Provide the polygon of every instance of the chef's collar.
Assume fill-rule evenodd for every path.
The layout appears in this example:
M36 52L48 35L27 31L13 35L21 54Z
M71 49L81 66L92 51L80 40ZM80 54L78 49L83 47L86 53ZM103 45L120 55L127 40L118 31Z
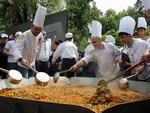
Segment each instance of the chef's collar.
M128 49L129 48L133 45L134 40L132 38L130 45L128 46L127 44Z
M105 49L105 45L103 41L102 43L102 47L101 48L97 48L94 50L101 50Z
M144 40L146 41L148 38L147 36Z
M37 36L39 35L34 35L34 32L33 34L32 30L31 28L31 32L33 36Z

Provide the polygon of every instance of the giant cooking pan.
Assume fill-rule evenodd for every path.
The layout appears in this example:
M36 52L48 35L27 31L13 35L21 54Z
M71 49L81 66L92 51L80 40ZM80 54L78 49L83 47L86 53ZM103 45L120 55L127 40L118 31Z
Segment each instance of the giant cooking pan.
M36 113L94 113L93 111L87 108L81 106L65 104L52 103L48 102L44 102L29 100L12 98L8 97L4 97L0 96L0 108L3 112L4 113L25 113L29 112ZM143 111L142 113L149 113L150 113L149 107L150 103L150 99L145 99L147 100L142 100L134 102L121 104L114 106L102 112L103 113L130 113L130 111L135 111L135 108L137 112L136 113L140 113L142 112L138 112L139 111ZM59 81L56 84L56 85L68 83L80 84L91 85L96 86L101 79L99 78L78 77L73 77L69 82L68 79L65 77L60 77ZM7 88L13 88L20 87L28 85L35 84L34 77L32 77L28 79L23 78L21 82L17 85L12 84L10 83L6 80L0 80L0 89ZM130 88L139 92L150 94L150 83L143 82L137 81L129 81ZM113 82L108 84L108 87L111 88L116 88L117 86L117 82L115 81ZM53 79L51 76L49 84L53 84L54 85Z
M56 82L56 86L57 85L64 83L63 84L70 82L69 83L79 84L90 85L96 86L101 78L97 78L85 77L72 77L70 81L67 81L69 80L65 77L60 77L57 84ZM146 82L139 81L135 81L129 80L129 88L142 93L150 94L150 83ZM20 87L28 85L35 84L34 77L32 77L28 79L23 78L21 82L19 84L15 85L8 82L8 80L2 79L0 81L0 90L4 88L13 88ZM118 80L114 81L108 84L109 89L110 88L115 88L119 86L117 86L118 84ZM54 85L55 83L53 81L53 77L50 77L50 81L49 84L53 84Z

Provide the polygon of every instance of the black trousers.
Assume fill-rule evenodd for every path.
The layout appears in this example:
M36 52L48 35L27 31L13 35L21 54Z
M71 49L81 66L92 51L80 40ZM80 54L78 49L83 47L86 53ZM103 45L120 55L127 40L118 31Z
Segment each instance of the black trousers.
M7 69L7 61L5 62L0 61L0 67L6 69ZM6 79L7 73L5 73L1 71L0 72L0 76L2 79Z
M64 58L62 64L62 71L70 69L70 67L74 65L76 63L75 58L72 59ZM66 72L68 73L61 74L61 76L65 76L69 78L73 77L75 74L75 72Z

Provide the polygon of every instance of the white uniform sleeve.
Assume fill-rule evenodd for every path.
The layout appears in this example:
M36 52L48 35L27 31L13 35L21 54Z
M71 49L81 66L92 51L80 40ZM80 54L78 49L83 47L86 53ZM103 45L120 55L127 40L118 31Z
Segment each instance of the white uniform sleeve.
M86 65L91 61L94 59L94 53L87 55L81 59L86 63Z
M14 54L14 58L16 61L20 58L22 58L22 54L24 46L24 44L26 36L27 36L29 35L24 36L26 35L23 35L23 34L16 40L16 44L14 48L15 48L13 54Z
M139 62L139 61L143 55L145 51L148 47L148 44L147 43L143 41L143 44L142 42L135 45L137 46L134 48L136 48L134 52L134 64Z
M150 48L150 44L148 44L148 48Z
M10 41L8 41L5 46L6 49L10 49L11 43L10 45Z
M63 43L59 45L54 53L53 57L53 61L56 61L58 57L60 57L62 53L63 47Z
M92 53L94 50L94 48L92 44L90 44L90 46L89 44L85 50L84 56L85 56Z
M112 44L114 51L114 59L117 60L121 60L121 55L120 51L116 46Z

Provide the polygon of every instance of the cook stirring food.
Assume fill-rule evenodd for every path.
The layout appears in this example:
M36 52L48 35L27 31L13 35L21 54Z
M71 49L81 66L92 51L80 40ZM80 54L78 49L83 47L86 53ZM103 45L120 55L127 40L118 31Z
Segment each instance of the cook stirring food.
M121 58L120 52L119 52L118 48L114 45L110 43L106 43L102 42L101 36L103 35L101 35L102 29L102 24L97 21L92 21L92 35L90 41L91 39L91 42L95 49L94 50L91 54L87 55L84 57L78 62L70 68L70 71L75 71L77 68L78 67L86 65L92 60L98 62L98 64L100 71L101 75L103 75L103 77L111 79L112 78L118 73L120 69L119 67L118 60L122 59ZM96 76L99 77L101 76Z
M23 77L28 78L34 75L32 71L26 67L28 65L32 67L35 67L35 60L38 60L41 46L42 45L43 35L41 32L45 18L46 14L47 8L40 6L39 6L36 13L33 23L31 26L31 29L21 34L21 36L17 39L16 44L16 46L14 52L14 57L17 61L19 66L18 65L18 70L22 73Z

